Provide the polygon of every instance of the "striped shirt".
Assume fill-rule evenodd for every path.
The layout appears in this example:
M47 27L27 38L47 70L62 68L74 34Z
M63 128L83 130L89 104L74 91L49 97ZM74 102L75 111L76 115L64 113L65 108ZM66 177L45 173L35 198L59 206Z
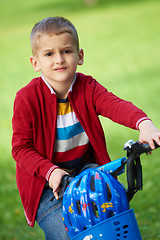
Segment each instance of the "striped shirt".
M75 114L68 99L69 98L65 99L58 99L57 125L57 130L55 146L54 153L55 151L54 159L54 163L65 170L72 171L79 169L84 165L85 159L85 154L87 153L89 146L89 140L81 124Z

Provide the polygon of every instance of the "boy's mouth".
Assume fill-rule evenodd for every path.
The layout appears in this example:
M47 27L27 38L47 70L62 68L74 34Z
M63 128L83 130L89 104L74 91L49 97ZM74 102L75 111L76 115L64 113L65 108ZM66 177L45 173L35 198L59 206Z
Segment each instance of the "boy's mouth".
M54 69L54 71L61 72L62 72L68 68L66 67L58 67Z

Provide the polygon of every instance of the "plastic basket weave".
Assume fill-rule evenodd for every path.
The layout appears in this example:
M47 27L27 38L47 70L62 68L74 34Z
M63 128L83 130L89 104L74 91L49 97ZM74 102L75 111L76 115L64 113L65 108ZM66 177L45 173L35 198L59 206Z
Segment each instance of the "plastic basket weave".
M130 209L109 219L97 224L90 228L85 230L79 234L73 237L72 240L91 240L89 239L96 240L142 240L140 232L138 226L133 209Z

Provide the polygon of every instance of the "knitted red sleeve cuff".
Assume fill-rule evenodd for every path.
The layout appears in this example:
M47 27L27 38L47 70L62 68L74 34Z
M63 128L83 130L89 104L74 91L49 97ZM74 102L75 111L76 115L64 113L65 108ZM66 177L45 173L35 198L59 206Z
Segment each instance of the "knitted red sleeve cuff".
M139 130L139 124L143 121L147 120L151 120L151 119L147 117L142 117L144 118L141 118L137 121L136 126L137 130Z
M57 168L59 168L59 167L55 165L51 167L48 171L46 175L46 179L49 183L49 179L52 172Z

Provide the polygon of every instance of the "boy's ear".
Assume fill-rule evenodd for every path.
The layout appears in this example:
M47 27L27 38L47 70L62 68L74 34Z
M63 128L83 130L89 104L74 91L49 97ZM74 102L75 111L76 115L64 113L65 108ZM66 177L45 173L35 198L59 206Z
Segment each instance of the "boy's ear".
M41 71L40 70L39 64L38 61L35 56L31 56L30 59L31 65L32 63L33 69L37 72Z
M80 49L78 55L79 55L78 64L79 65L83 65L84 59L84 54L83 49Z

